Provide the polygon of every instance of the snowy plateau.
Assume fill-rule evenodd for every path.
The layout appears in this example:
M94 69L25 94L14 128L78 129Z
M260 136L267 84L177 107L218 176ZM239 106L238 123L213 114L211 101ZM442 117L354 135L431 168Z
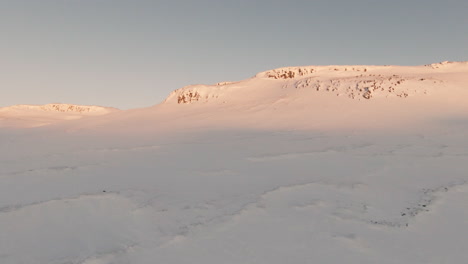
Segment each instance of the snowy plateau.
M289 67L262 72L247 80L206 85L190 85L172 92L164 102L151 107L127 110L93 106L53 104L43 106L23 105L0 108L0 264L128 264L236 263L399 264L451 264L468 263L468 62L443 62L421 66L323 66Z

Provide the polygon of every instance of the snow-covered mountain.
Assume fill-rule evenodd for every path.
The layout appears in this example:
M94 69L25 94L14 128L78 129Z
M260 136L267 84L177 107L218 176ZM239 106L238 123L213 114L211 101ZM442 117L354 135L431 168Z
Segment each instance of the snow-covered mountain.
M114 112L119 111L118 109L109 107L93 106L87 106L68 104L60 104L35 105L17 105L0 108L0 127L10 126L11 127L37 127L52 124L60 121L67 120L81 119L82 117L105 115Z
M440 63L414 67L390 66L323 66L289 67L276 69L259 73L254 77L248 80L239 82L225 82L214 85L191 85L175 91L166 99L166 103L173 103L184 104L197 102L202 103L217 101L228 102L232 100L244 100L255 99L255 101L278 97L314 97L321 93L327 93L335 96L348 98L356 100L382 98L392 98L396 97L403 98L419 95L426 95L440 87L444 87L443 82L451 82L451 77L444 76L448 73L458 73L462 75L468 71L468 62L443 62Z
M163 103L151 107L121 112L115 115L77 123L69 129L76 130L94 128L99 124L107 124L99 129L127 132L132 131L146 131L151 132L193 127L208 128L265 129L334 130L339 129L378 129L382 130L420 127L425 124L441 122L445 119L468 112L468 90L466 86L468 79L468 62L444 62L421 66L322 66L288 67L262 72L249 79L235 82L225 82L212 85L190 85L172 92Z
M114 109L65 105L21 106L0 109L0 174L0 263L98 264L203 263L281 263L418 264L465 263L468 258L468 62L445 62L415 67L387 66L322 66L290 67L262 72L247 80L206 85L191 85L173 92L163 103L146 108L118 111ZM41 126L33 130L24 127Z
M0 108L0 112L4 113L21 112L48 112L65 113L88 114L94 114L98 115L102 114L106 114L113 111L115 111L118 109L108 107L92 106L87 106L68 104L47 104L45 105L15 105L13 106Z
M424 122L456 113L460 114L468 111L468 90L466 86L468 79L468 62L443 62L421 66L319 66L287 67L262 72L249 79L235 82L224 82L213 85L190 85L172 92L163 103L152 107L122 111L110 108L61 104L53 104L42 106L17 106L0 108L0 121L11 126L42 126L66 119L76 119L90 115L96 116L111 113L116 114L70 123L71 129L79 129L105 123L106 127L114 131L127 122L132 123L126 130L148 128L148 124L164 123L166 128L173 126L245 127L295 129L377 128L386 128L409 125L419 125Z

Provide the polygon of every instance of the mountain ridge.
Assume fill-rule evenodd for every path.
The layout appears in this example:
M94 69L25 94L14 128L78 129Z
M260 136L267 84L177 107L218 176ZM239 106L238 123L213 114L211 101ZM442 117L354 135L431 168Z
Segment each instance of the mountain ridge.
M322 91L332 92L338 96L343 96L355 99L369 99L377 97L396 97L405 98L417 93L428 94L428 89L441 84L443 80L434 76L452 68L453 66L461 68L468 72L468 62L447 62L436 63L419 66L396 66L392 65L384 66L358 65L303 66L293 67L284 67L261 72L246 80L235 82L223 82L212 85L189 85L176 90L169 94L164 103L188 104L198 102L207 102L222 97L230 89L235 90L246 83L258 80L273 81L270 86L280 83L282 89L292 88L301 89L307 88ZM251 93L252 89L247 92Z
M171 92L162 103L149 107L118 111L112 108L87 107L64 104L52 104L39 111L33 116L28 116L31 111L21 111L8 117L2 116L0 107L0 127L4 126L5 119L15 118L16 122L7 122L9 126L21 126L31 127L28 121L36 122L33 126L42 126L52 124L62 120L81 119L68 124L76 129L87 128L95 128L126 131L131 130L136 131L144 127L147 131L179 129L185 127L216 127L298 129L322 129L376 127L399 127L417 124L416 120L427 122L453 115L468 116L468 90L466 86L468 79L468 62L442 62L419 66L374 66L358 65L285 67L261 72L248 79L232 82L220 82L213 85L189 85ZM27 110L31 106L15 106ZM81 118L88 115L97 116L92 118ZM47 121L41 120L42 115L46 116ZM41 109L41 105L31 107Z
M62 121L80 119L86 117L107 115L108 114L120 111L119 109L110 107L90 106L72 104L52 103L54 104L36 105L16 105L0 108L0 127L36 127L48 125Z
M74 104L54 103L49 104L41 105L33 105L23 104L15 105L4 107L0 107L0 112L17 111L39 111L50 112L73 113L78 113L82 114L89 113L97 113L95 114L102 113L100 114L108 113L114 111L118 111L117 108L110 107L106 107L90 105L78 105Z

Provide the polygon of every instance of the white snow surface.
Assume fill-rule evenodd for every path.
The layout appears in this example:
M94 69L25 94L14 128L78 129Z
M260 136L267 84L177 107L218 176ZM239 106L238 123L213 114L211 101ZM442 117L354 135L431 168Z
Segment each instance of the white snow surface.
M316 66L283 68L264 72L244 81L190 86L175 91L161 104L146 108L121 111L113 110L101 115L64 121L62 111L46 111L24 107L12 117L12 107L0 122L0 263L96 264L125 263L348 263L416 264L465 263L468 256L468 62L444 62L418 67L384 66ZM37 117L51 119L38 127Z

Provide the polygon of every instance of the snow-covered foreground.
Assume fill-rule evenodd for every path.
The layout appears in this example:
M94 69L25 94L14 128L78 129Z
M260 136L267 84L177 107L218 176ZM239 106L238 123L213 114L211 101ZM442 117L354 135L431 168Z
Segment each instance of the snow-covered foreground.
M276 132L221 131L166 140L124 142L101 139L93 143L63 136L46 137L28 134L20 136L2 133L2 145L6 140L9 151L2 151L0 195L0 263L312 263L463 263L468 257L468 174L468 143L466 130L457 134L368 135Z
M118 112L104 116L64 122L35 129L4 128L0 130L0 263L80 263L84 264L137 263L300 263L465 263L468 257L468 117L459 94L444 90L442 101L421 96L379 101L375 104L350 98L321 96L310 109L300 96L273 98L243 101L234 95L221 94L237 103L178 104L170 101L179 91L172 95L165 104L150 108ZM349 115L340 116L337 111L321 108L320 102L352 112L354 117L365 117L367 111L399 106L397 113L413 108L414 112L398 116L398 123L390 116L368 114L369 120L351 120ZM443 106L445 101L445 109L415 109L420 106ZM444 89L456 89L448 81ZM435 85L429 93L439 94ZM345 127L335 122L347 120ZM282 82L277 89L287 89ZM254 98L264 92L253 93ZM318 129L320 123L327 129Z

